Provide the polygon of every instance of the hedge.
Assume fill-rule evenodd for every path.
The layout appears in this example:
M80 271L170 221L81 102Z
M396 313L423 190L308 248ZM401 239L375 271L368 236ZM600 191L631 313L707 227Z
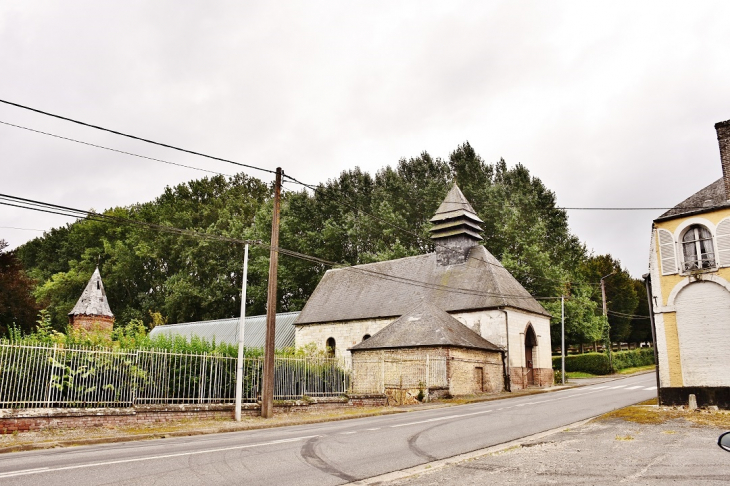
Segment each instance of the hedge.
M603 375L610 374L608 354L600 353L586 353L577 355L568 355L565 359L565 368L566 372L583 372L598 375ZM614 371L627 368L645 366L654 364L654 355L653 348L646 347L634 350L615 352L613 354L613 363ZM553 357L553 370L561 370L561 356Z

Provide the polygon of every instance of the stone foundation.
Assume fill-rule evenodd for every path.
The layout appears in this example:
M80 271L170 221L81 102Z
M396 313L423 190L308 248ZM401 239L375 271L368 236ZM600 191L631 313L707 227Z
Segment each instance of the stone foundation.
M550 368L536 368L532 369L533 377L533 385L528 385L528 368L522 367L513 367L510 369L511 385L511 390L513 391L527 388L529 386L542 387L548 387L553 385L554 379L554 371Z
M147 425L188 420L219 419L234 419L234 404L212 404L208 405L188 404L180 405L141 405L125 408L91 408L87 409L73 408L5 409L0 410L0 434L48 429L68 429L84 427L112 427L134 425ZM351 397L310 399L305 401L283 401L274 403L274 413L299 413L348 408L386 405L386 397L382 395L356 395ZM242 404L242 416L260 416L260 405L256 403Z
M730 387L664 387L659 389L659 404L667 406L688 406L689 394L694 394L696 398L698 407L716 406L722 409L730 410Z

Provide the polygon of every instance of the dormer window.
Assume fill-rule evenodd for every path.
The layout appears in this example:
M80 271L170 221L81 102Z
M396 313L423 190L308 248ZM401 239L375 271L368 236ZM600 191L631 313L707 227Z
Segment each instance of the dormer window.
M683 267L685 271L715 268L716 265L711 233L707 228L701 225L692 225L685 233L682 239L682 245L684 261Z

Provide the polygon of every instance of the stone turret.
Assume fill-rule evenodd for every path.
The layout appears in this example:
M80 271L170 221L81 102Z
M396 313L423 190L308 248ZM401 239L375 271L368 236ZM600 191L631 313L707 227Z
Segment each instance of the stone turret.
M454 184L434 215L430 220L433 225L431 229L431 237L436 245L437 260L440 265L451 265L465 262L471 248L478 244L483 239L480 235L482 229L480 225L484 222L478 217L475 211L456 184Z
M72 328L77 329L83 329L87 331L98 331L110 333L113 327L114 320L114 316L109 306L98 267L97 267L77 303L69 314L69 323Z

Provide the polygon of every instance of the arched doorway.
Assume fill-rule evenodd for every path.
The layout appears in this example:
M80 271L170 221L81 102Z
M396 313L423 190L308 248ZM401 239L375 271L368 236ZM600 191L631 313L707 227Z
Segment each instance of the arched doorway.
M330 358L334 358L336 354L336 343L334 338L332 337L331 337L327 339L326 344L326 349L327 357Z
M730 293L721 285L708 281L698 281L688 285L679 292L675 300L680 359L684 386L728 386L727 344L730 340Z
M525 386L535 385L534 366L534 358L533 354L534 349L537 345L537 339L533 328L531 324L528 324L525 334Z

